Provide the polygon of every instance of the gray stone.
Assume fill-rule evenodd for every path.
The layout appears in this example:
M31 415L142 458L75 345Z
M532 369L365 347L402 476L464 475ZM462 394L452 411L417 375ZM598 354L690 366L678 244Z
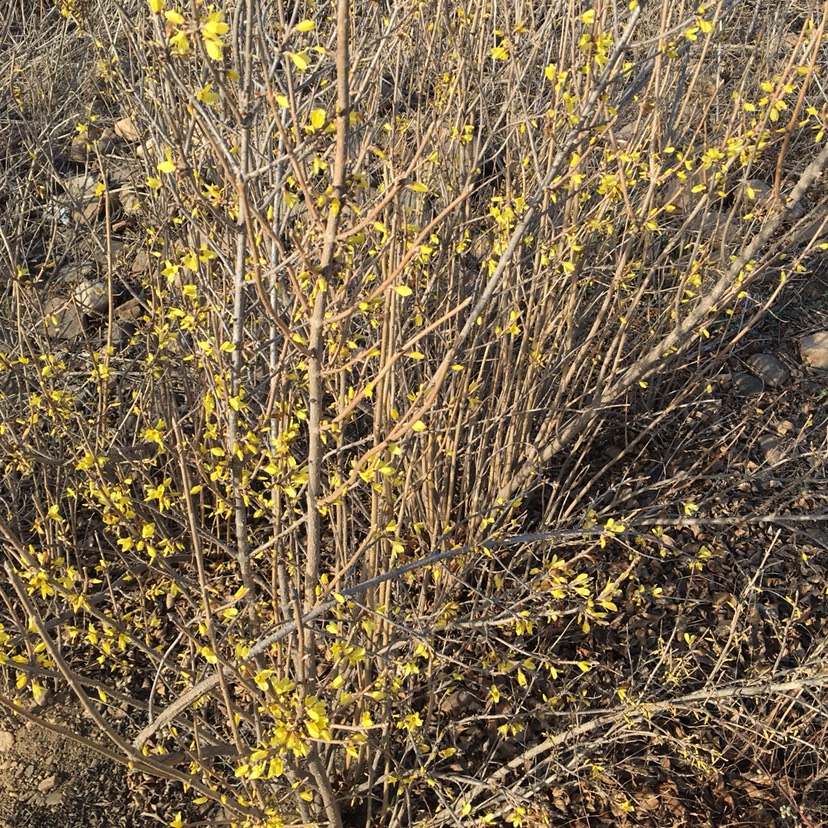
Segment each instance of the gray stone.
M786 210L786 219L793 222L801 220L807 214L807 210L801 200L797 200L796 202L790 202L788 196L784 199Z
M125 117L114 123L114 133L120 138L125 141L132 142L137 142L140 137L137 129L134 123L130 117Z
M8 731L0 731L0 752L7 752L14 746L14 735Z
M64 796L63 791L54 791L45 796L45 805L52 807L56 806L62 803Z
M604 448L604 453L606 457L610 460L616 460L623 454L624 448L615 444L610 444Z
M150 269L150 257L145 249L140 249L135 252L131 265L130 272L132 276L145 276Z
M98 193L99 180L96 176L89 174L82 174L62 181L63 186L69 200L69 205L73 217L78 221L82 220L93 221L99 214L102 202L101 197Z
M112 340L112 344L119 349L125 349L130 345L135 335L137 329L134 323L126 322L117 322L114 328Z
M673 177L668 185L664 187L660 195L659 202L662 206L673 204L679 212L686 213L692 212L704 194L703 192L693 192L694 188L701 185L706 189L710 183L709 179L712 178L712 171L705 170L702 166L689 173L685 180L681 181Z
M67 290L72 287L91 277L95 270L95 265L93 261L81 261L71 262L62 266L51 282L53 284L61 286L61 290Z
M106 156L112 153L115 149L117 145L113 135L105 134L112 131L106 130L100 138L91 140L87 137L78 137L73 140L70 148L69 155L70 159L78 163L82 163L93 162L97 160L98 154L102 156Z
M755 202L764 205L770 198L772 194L772 188L766 183L759 179L753 178L742 181L737 188L738 195L742 197L748 202Z
M764 434L759 437L759 447L766 462L772 465L780 461L783 456L780 447L780 441L775 435L769 434Z
M125 216L137 216L143 211L142 203L139 197L131 185L123 185L118 194L119 203Z
M799 220L805 216L806 210L801 201L791 202L789 191L780 192L778 201L774 196L774 192L772 187L760 179L753 178L740 182L736 189L737 194L742 200L742 209L749 211L754 207L764 210L776 207L785 207L784 220L790 222Z
M134 296L116 308L115 315L118 320L129 322L134 322L139 320L144 316L147 311L141 301Z
M791 419L786 419L775 423L775 429L778 434L782 436L792 433L796 431L796 425Z
M47 333L52 338L69 340L81 337L84 330L83 320L81 314L74 304L65 299L58 297L53 297L45 301L43 323Z
M90 153L90 143L86 137L78 136L72 141L69 152L69 159L77 163L84 163L88 160Z
M70 198L75 201L83 201L87 199L95 198L95 192L99 183L94 175L85 173L63 180L62 184L65 191Z
M72 294L72 299L80 312L88 316L99 316L105 314L108 308L108 292L106 283L101 280L85 280L77 285Z
M734 394L747 397L761 394L764 390L764 384L761 380L749 373L738 373L732 376L731 386Z
M37 786L38 791L45 793L52 790L55 786L56 782L56 777L53 773L52 775L46 777L39 782Z
M828 274L811 273L801 288L801 294L804 299L816 302L824 299L828 293ZM828 244L828 235L824 239L825 243Z
M785 384L789 378L789 374L786 368L778 358L770 354L762 353L758 353L747 358L746 362L752 373L766 385L771 388L778 388Z
M106 127L103 131L101 137L98 142L98 151L102 154L111 154L117 146L118 143L116 134L111 127Z
M819 331L801 338L799 344L802 358L807 364L817 368L828 369L828 331Z
M740 217L731 211L719 211L712 210L700 212L689 221L687 229L695 232L699 232L705 240L709 239L715 253L719 252L718 248L724 247L728 253L741 239L744 232L743 223Z

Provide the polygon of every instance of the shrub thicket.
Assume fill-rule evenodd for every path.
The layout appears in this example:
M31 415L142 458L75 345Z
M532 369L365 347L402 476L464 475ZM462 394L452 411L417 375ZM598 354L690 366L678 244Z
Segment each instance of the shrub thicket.
M125 0L19 1L0 14L3 95L3 320L0 386L2 481L4 707L16 710L68 686L100 729L106 750L146 775L184 782L179 816L257 825L549 824L590 813L636 822L691 819L700 787L729 808L721 780L744 760L769 767L798 819L824 795L824 705L808 699L824 681L819 572L801 542L826 546L808 519L824 513L825 436L812 415L781 468L737 463L733 449L755 425L719 385L729 360L818 263L826 201L825 9L816 1L640 5L636 2L312 2ZM787 615L761 621L763 588L782 593Z

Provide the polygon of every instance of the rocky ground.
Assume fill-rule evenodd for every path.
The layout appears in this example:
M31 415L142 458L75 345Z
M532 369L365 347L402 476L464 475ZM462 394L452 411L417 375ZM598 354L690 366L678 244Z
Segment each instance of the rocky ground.
M151 814L146 814L130 794L126 769L70 737L70 733L97 739L75 704L52 704L39 712L57 729L51 730L17 717L1 716L0 721L0 827L5 828L75 828L82 825L91 828L141 828L159 824L160 820Z

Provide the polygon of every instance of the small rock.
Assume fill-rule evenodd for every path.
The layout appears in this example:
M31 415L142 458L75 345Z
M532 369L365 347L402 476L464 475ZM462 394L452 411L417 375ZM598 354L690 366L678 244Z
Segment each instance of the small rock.
M797 425L793 420L789 419L785 419L778 423L777 428L778 433L782 436L790 433L794 433L797 429Z
M807 281L802 285L801 294L804 299L812 301L820 301L824 299L828 293L828 274L809 274ZM828 244L828 235L824 239L825 243Z
M465 689L461 689L447 695L440 704L440 711L451 716L464 715L479 710L479 705L473 695Z
M71 202L72 215L77 220L93 221L99 214L102 202L98 190L99 182L94 175L83 174L67 179L62 182L65 191Z
M742 181L737 188L737 193L742 196L749 202L757 202L761 204L766 203L772 195L772 188L762 180L754 178Z
M146 312L144 306L139 299L133 297L122 304L115 310L115 315L118 320L125 321L136 321L141 319Z
M45 805L53 807L58 805L62 803L64 795L62 791L53 791L45 796Z
M56 781L56 777L53 773L52 775L46 777L39 782L37 786L38 791L45 793L52 790L54 788Z
M106 127L103 131L101 137L98 142L98 149L101 154L111 154L117 145L117 141L116 134L112 128Z
M137 157L142 159L147 158L151 159L159 155L157 144L153 138L149 138L143 143L139 144L135 149L135 154Z
M88 316L95 315L103 315L108 310L108 293L106 283L100 280L88 280L78 284L72 294L72 299L81 313Z
M761 394L764 390L764 382L751 374L745 373L738 373L732 376L732 392L738 395L747 397Z
M47 335L53 338L71 340L82 336L84 329L82 317L74 305L59 297L52 297L45 302L43 322Z
M86 137L77 137L72 140L69 152L69 159L77 163L85 163L88 159L90 152L89 148L90 146L89 142Z
M643 131L640 127L639 129L636 122L632 122L614 131L614 136L620 148L626 148L630 146L635 139L641 140Z
M774 435L768 434L764 434L759 437L759 446L765 461L772 465L778 462L782 459L782 454L780 447L779 439Z
M670 204L674 205L679 212L691 212L696 206L701 195L701 191L693 192L695 188L700 186L706 189L708 184L708 178L713 176L700 166L686 177L685 181L679 181L674 177L669 185L665 186L660 197L659 201L662 206Z
M86 163L90 161L94 162L99 154L103 156L111 155L117 145L111 130L104 130L104 133L98 139L91 139L87 137L76 137L72 142L69 153L70 160L80 164Z
M52 281L55 285L70 287L78 284L92 276L95 270L95 264L91 261L82 261L80 262L72 262L62 266Z
M753 374L767 386L773 388L778 388L785 384L789 378L789 374L787 370L779 359L772 355L764 353L758 353L747 358L746 362Z
M804 361L813 367L826 369L828 366L828 331L820 331L801 338L799 343L800 347L800 353Z
M82 133L75 136L71 144L69 154L70 159L77 163L86 163L90 158L94 158L94 152L92 142L101 138L102 132L100 128L93 124L89 124Z
M131 265L130 272L132 276L142 276L146 274L150 267L150 258L146 250L140 248L135 254Z
M615 444L611 444L606 446L604 450L604 455L610 460L615 460L623 454L624 448Z
M119 202L124 215L129 216L135 216L140 214L142 210L142 203L136 192L129 186L124 186L118 194Z
M823 216L817 218L810 222L803 228L794 235L796 244L817 245L828 240L828 216Z
M14 743L14 736L11 732L5 731L0 731L0 752L5 752L9 750L13 747Z
M788 197L784 201L787 212L785 218L789 221L795 222L804 218L807 212L806 208L800 199L795 202L790 202Z
M756 207L763 209L772 208L777 204L784 207L786 212L783 218L787 221L798 221L806 215L806 210L801 201L791 202L789 192L781 191L779 201L774 198L773 188L762 180L753 178L740 182L737 188L737 195L743 197L743 205L749 209Z
M99 183L93 175L81 174L64 180L63 179L62 184L65 191L74 201L82 201L88 198L95 197L95 191Z
M126 117L121 119L114 124L114 131L116 135L124 141L135 142L139 140L139 133L134 123L130 117Z
M31 778L34 773L35 769L33 764L29 764L24 768L23 774L26 779Z
M711 210L706 212L701 212L690 221L687 227L691 231L700 233L703 238L711 242L715 254L723 247L729 251L743 236L744 232L743 223L740 217L732 211L721 211Z

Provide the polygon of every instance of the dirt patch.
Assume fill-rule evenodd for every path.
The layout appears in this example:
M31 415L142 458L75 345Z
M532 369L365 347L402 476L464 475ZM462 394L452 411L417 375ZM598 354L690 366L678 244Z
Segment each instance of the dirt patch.
M0 828L45 828L76 828L80 826L111 828L158 825L158 821L142 815L130 793L126 769L78 742L30 721L0 713ZM63 704L54 706L40 715L46 720L84 735L91 735L92 728L75 706Z

